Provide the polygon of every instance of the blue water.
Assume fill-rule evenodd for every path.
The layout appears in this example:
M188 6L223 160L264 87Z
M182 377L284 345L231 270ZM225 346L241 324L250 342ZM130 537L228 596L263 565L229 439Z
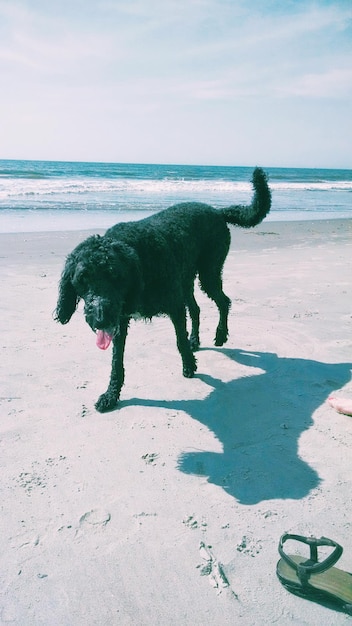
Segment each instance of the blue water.
M243 167L93 163L34 161L0 160L0 232L19 232L90 229L106 228L119 221L139 219L173 204L184 201L196 201L209 203L216 207L248 203L252 193L250 181L253 168ZM268 221L345 218L352 217L352 170L277 168L266 167L274 201Z

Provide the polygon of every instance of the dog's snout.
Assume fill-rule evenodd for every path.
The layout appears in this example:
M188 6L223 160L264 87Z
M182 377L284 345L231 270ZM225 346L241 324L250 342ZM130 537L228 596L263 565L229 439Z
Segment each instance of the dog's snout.
M104 304L101 298L94 296L94 297L86 301L85 306L85 313L87 318L91 321L94 326L104 323Z

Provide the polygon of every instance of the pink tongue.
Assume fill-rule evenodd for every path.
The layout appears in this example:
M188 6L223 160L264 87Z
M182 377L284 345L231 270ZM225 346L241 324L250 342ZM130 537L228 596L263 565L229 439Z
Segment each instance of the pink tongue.
M102 330L98 330L96 334L97 335L96 344L100 349L105 350L108 348L111 342L113 337L108 333L107 332Z

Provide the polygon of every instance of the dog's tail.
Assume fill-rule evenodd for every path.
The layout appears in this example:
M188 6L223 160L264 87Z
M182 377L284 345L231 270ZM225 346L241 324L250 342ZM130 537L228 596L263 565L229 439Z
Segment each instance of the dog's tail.
M256 167L253 173L252 180L254 190L254 194L250 206L235 205L222 209L221 212L226 222L235 225L245 228L250 228L260 223L270 211L271 203L271 192L267 181L267 177L264 171L260 168Z

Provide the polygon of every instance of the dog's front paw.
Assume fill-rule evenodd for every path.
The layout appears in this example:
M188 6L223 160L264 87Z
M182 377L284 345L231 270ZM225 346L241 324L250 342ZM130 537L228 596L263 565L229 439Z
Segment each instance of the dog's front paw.
M183 366L183 376L187 378L192 378L197 369L197 364L195 359L194 358L192 359L191 363L185 364ZM193 357L193 353L192 356Z
M114 410L117 406L118 402L118 398L116 398L116 395L111 393L107 391L99 397L95 405L96 410L102 413Z
M183 376L187 378L191 378L194 377L194 373L195 373L193 369L187 368L183 368Z
M214 342L215 346L219 347L226 343L228 338L228 332L227 330L220 327L221 328L217 328L216 334Z

